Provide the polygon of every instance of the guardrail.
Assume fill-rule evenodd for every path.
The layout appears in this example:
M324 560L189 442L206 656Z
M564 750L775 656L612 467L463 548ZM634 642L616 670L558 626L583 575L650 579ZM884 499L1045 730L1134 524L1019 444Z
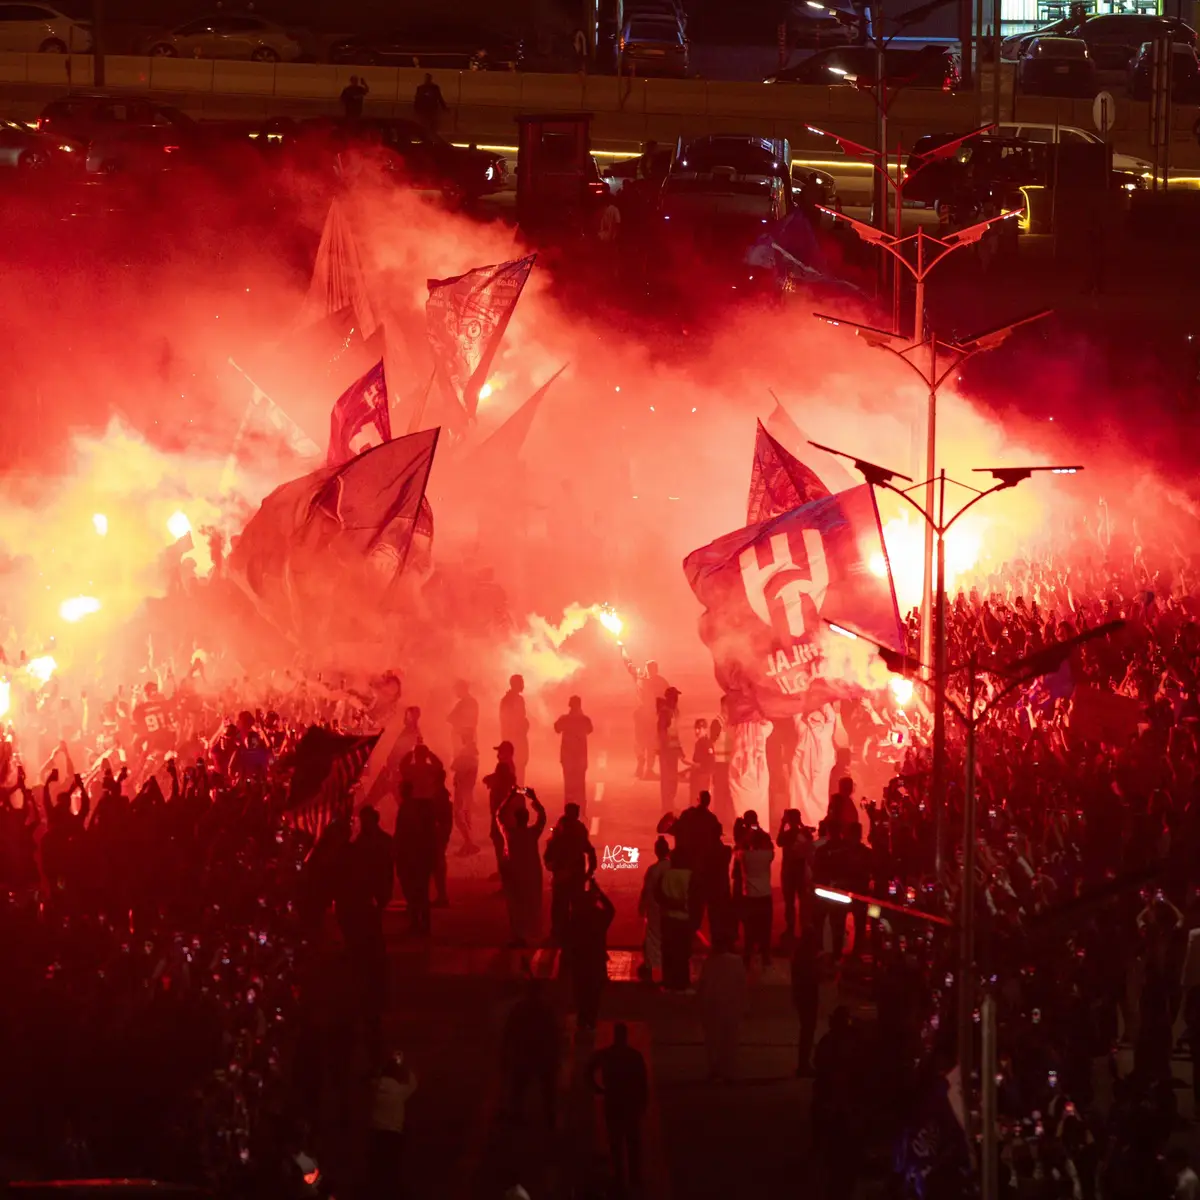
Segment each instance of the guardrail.
M682 79L621 79L614 76L430 70L450 110L445 131L460 137L513 140L513 118L517 113L586 111L594 114L593 135L597 141L673 140L680 135L752 131L790 138L798 150L819 150L806 126L828 127L869 144L873 139L875 112L872 95L849 87L819 87ZM425 70L314 64L274 64L223 60L106 56L105 87L158 93L201 115L336 112L339 94L354 74L368 83L367 112L407 116ZM935 90L909 89L897 94L889 115L890 138L907 147L924 133L960 131L978 123L974 93L946 94ZM0 54L0 86L19 85L41 92L93 87L94 58L84 55ZM1015 119L1091 128L1092 101L1018 96ZM1113 137L1118 150L1146 155L1146 105L1122 101ZM1177 166L1200 166L1200 151L1191 135L1192 115L1188 110L1174 122L1173 160Z

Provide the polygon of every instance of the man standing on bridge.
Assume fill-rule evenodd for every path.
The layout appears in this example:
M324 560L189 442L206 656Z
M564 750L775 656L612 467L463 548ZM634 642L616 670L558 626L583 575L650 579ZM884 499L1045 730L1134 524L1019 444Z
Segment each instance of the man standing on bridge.
M413 106L416 119L432 133L436 133L440 114L449 110L439 86L433 79L432 75L427 73L423 82L416 89Z
M356 120L362 117L365 98L368 93L369 89L365 79L361 79L356 75L351 75L348 85L341 91L340 99L343 109L344 115L347 120Z

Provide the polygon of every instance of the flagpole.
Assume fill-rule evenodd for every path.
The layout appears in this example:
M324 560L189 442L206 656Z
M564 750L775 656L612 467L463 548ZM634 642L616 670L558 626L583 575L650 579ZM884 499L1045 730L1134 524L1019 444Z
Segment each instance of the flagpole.
M410 435L419 431L428 400L436 375L437 369L435 365L421 399L409 424L408 431Z

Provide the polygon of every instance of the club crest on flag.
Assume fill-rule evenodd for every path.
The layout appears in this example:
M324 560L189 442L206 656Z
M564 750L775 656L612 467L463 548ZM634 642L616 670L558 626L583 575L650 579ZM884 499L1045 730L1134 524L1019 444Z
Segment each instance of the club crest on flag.
M765 623L772 626L779 636L797 638L816 632L820 618L820 612L829 584L828 566L820 532L812 528L780 533L746 548L739 556L739 564L748 602L753 612ZM798 555L793 547L794 540L803 548Z

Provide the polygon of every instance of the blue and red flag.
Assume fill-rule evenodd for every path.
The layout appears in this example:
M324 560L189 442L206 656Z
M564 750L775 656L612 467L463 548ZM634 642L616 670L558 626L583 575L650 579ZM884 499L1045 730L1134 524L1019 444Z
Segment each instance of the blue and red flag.
M770 719L804 713L837 697L840 681L825 676L832 625L901 654L906 642L891 581L872 487L865 484L831 496L827 496L729 534L691 553L682 564L691 589L704 606L700 634L713 655L717 681L732 703L734 720L762 717ZM871 569L872 561L885 563L882 575Z
M330 419L330 438L326 466L339 467L354 456L353 439L369 425L374 425L382 443L392 440L388 395L384 371L384 364L381 360L343 392L333 406Z

